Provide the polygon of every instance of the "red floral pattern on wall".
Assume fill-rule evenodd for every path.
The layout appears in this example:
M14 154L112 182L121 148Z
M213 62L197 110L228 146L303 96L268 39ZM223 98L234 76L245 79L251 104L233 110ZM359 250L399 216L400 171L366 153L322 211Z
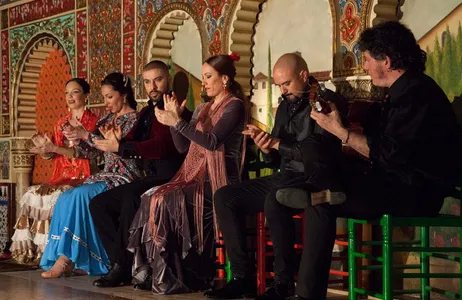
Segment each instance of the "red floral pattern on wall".
M10 79L9 72L9 39L8 41L9 35L8 30L3 30L1 33L2 60L2 114L9 114L9 77Z
M89 12L89 24L90 30L89 34L90 60L90 84L93 88L90 100L92 104L102 103L102 98L98 88L101 82L107 74L116 71L121 71L121 32L122 24L121 17L122 9L120 0L108 0L102 1L96 0L92 0L88 2Z
M361 29L361 21L362 13L361 9L365 1L361 0L339 0L340 10L340 22L339 26L340 44L342 55L342 62L343 70L351 70L361 65L361 54L357 42L358 41Z
M359 15L357 11L352 3L348 3L345 8L343 16L340 22L340 29L342 42L348 45L355 40L360 29L360 20Z
M122 43L123 51L123 73L134 76L135 72L134 70L135 66L135 4L134 0L123 0L123 45Z
M77 58L77 77L88 79L88 58L87 35L87 15L86 11L80 11L76 13L77 43L77 52L76 50Z
M215 55L220 53L221 51L221 37L220 31L216 30L214 34L214 37L212 41L209 46L209 52L211 55Z
M41 19L68 11L74 9L75 5L75 0L37 0L30 2L26 3L13 7L9 9L9 25L13 26Z
M66 56L62 50L54 50L48 54L45 62L42 66L39 81L37 85L36 103L36 127L38 132L52 134L57 120L63 117L67 114L67 106L63 89L67 81L72 77L70 67L66 60ZM34 184L48 182L52 172L52 164L48 161L37 157L34 163L33 180Z

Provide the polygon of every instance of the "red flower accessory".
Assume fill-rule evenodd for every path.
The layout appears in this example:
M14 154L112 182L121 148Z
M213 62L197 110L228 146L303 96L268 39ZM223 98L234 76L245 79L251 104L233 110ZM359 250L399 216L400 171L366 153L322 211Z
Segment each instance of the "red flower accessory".
M239 54L235 53L232 53L228 56L234 61L239 61L240 59L240 58Z

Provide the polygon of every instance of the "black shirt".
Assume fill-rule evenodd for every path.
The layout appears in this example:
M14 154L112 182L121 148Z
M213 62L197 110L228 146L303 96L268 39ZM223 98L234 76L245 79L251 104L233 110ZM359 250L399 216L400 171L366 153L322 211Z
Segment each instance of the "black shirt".
M407 71L389 88L388 98L383 103L380 115L369 115L369 122L364 125L364 130L370 150L370 157L374 170L391 181L424 190L429 190L442 193L447 189L453 188L457 181L462 167L461 158L461 136L460 129L455 115L448 99L440 87L428 76L422 73Z

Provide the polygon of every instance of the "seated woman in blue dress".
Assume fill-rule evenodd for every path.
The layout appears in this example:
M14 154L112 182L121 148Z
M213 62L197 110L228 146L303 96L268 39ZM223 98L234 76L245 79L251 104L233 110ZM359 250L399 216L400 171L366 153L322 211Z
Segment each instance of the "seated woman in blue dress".
M108 257L94 227L93 221L88 208L89 201L98 194L115 187L141 178L141 172L137 167L134 159L124 159L113 153L107 151L104 155L105 163L103 171L87 178L83 185L67 191L60 195L56 203L48 237L48 242L39 265L46 271L41 274L42 278L57 278L63 275L70 276L75 267L75 273L81 275L87 274L94 275L106 274L110 265ZM129 78L121 73L111 73L101 82L101 92L109 113L102 117L96 125L98 130L93 134L87 131L81 126L75 127L63 132L67 138L78 144L75 148L75 156L91 158L102 153L95 148L93 140L114 135L119 139L126 135L137 122L136 103Z

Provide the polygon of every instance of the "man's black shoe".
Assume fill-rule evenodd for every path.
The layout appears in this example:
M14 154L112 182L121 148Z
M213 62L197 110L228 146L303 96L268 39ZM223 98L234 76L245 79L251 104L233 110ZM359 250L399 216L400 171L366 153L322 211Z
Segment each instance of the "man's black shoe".
M125 271L116 263L109 272L108 274L102 276L98 279L93 282L93 285L97 287L116 287L122 285L129 285L131 282L131 272L129 271Z
M255 297L256 285L255 281L249 278L234 278L225 285L222 288L205 292L204 294L207 298L216 299L234 299L251 298Z
M285 300L288 296L292 295L294 291L294 287L293 283L291 284L283 283L276 281L274 281L272 286L264 293L261 295L255 298L255 300Z
M150 273L143 282L135 284L134 287L134 289L149 291L153 290L152 289L152 276Z

